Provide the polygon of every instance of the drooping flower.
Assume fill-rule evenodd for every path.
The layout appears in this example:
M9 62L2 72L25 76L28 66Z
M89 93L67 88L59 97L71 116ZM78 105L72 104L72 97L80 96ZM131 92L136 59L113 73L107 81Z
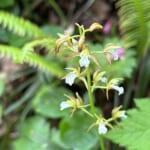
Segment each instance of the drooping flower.
M101 25L98 23L94 23L89 27L88 31L93 32L94 30L98 30L103 28L102 25Z
M73 39L72 40L72 49L74 52L78 52L78 44L77 40Z
M120 118L127 118L127 115L126 115L124 110L119 110L123 107L121 106L117 107L112 110L112 115L113 119Z
M67 75L65 78L65 83L71 86L72 86L72 85L74 82L77 76L78 75L74 72L71 72L68 74Z
M107 82L107 78L105 77L101 77L100 80L101 82L106 83Z
M113 84L112 86L111 84L111 88L116 89L114 90L118 91L118 95L120 95L124 93L124 88L123 87L119 87L119 86Z
M73 115L74 112L78 109L82 109L83 111L84 108L89 106L89 104L85 105L83 103L83 99L78 95L80 94L76 93L76 97L66 95L66 96L68 99L68 100L61 102L60 106L60 110L63 110L67 108L72 108L71 113L72 111L71 115Z
M83 51L82 53L81 51L79 63L81 67L88 67L90 63L90 59L89 61L90 57L90 56L88 52L87 51Z
M108 130L105 124L106 123L99 123L98 128L98 133L101 134L106 134Z
M127 114L126 116L125 111L121 111L120 116L118 117L123 118L127 118Z
M117 60L122 59L125 53L125 52L123 48L119 48L117 49L112 51L112 54L111 59L113 60Z
M107 126L108 127L113 128L111 124L110 124L108 120L107 121L104 117L100 116L102 115L98 116L95 114L96 119L97 118L96 122L93 123L93 125L92 123L88 129L89 130L93 128L94 126L98 126L98 133L101 134L106 134L108 130Z
M69 103L66 102L68 101L65 101L61 102L60 106L60 110L63 110L67 108L72 107Z

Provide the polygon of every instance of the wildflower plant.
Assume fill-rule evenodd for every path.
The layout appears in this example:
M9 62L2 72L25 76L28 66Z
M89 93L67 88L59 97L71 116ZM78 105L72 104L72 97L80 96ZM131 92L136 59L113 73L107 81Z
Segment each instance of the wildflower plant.
M67 99L66 101L62 101L60 105L60 110L69 109L71 110L71 116L78 110L82 111L88 115L93 122L89 128L89 130L94 127L97 127L97 131L100 136L100 146L102 150L104 150L103 134L105 134L108 132L109 128L113 128L113 122L117 122L117 119L122 118L126 118L125 111L121 110L121 106L117 107L112 110L112 115L110 118L106 118L101 114L97 114L96 107L94 103L94 91L97 89L102 89L106 91L106 96L108 100L109 98L108 94L110 90L116 90L119 96L124 93L124 88L118 85L123 78L107 78L107 72L101 70L101 65L99 60L97 56L103 54L108 61L108 65L111 65L112 61L118 61L122 59L124 54L123 48L117 45L110 44L105 47L103 51L92 51L86 42L86 34L89 32L93 32L94 30L98 30L103 29L101 25L97 23L93 23L89 28L85 29L83 25L76 24L80 34L74 35L70 35L66 32L63 36L59 34L59 38L56 42L56 46L55 49L56 53L65 50L67 51L68 60L71 61L74 59L76 60L74 64L68 68L65 68L68 72L64 78L66 84L71 86L78 80L82 82L85 86L87 90L88 94L88 103L85 103L85 100L77 93L73 96L66 95Z

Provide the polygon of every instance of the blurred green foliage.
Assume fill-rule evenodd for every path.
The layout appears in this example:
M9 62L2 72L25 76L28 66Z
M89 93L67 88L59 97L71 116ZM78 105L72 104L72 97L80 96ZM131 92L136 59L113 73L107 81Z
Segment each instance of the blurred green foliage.
M32 11L30 7L31 1L27 0L22 2L24 9L24 14L33 20L38 20L39 18L43 21L40 28L37 23L32 23L23 18L14 16L13 14L21 14L21 8L18 7L17 1L13 0L1 0L0 7L6 10L8 9L11 13L7 13L1 10L0 13L0 55L10 57L14 60L14 63L22 64L22 66L24 70L19 72L15 77L15 86L6 100L1 102L0 109L0 117L2 123L4 118L16 112L17 120L15 124L9 122L15 127L10 128L3 137L1 137L0 149L4 150L11 146L13 146L9 149L18 150L50 150L85 150L98 149L97 131L93 130L88 132L88 128L91 124L90 120L80 112L77 112L71 119L66 111L60 111L59 106L61 101L66 100L64 94L71 94L70 88L64 86L64 82L57 78L65 75L64 67L74 62L67 62L61 57L65 54L55 55L54 50L57 33L63 33L64 29L62 26L50 24L48 21L44 21ZM148 1L134 1L136 0L128 1L120 0L117 5L120 7L119 11L121 31L123 32L125 43L122 42L122 39L115 38L111 37L103 42L94 44L90 42L90 51L103 51L104 45L108 43L119 44L126 48L125 51L125 56L123 60L114 62L110 65L107 64L105 60L100 60L98 55L98 60L101 61L102 65L100 69L105 71L112 77L124 77L126 79L132 78L133 81L128 83L126 93L124 97L124 106L128 107L132 99L132 91L134 86L134 81L138 74L133 74L134 69L136 68L139 61L135 59L136 51L141 58L148 48L149 44L149 8ZM108 134L109 138L113 141L123 146L131 147L132 145L135 149L136 144L141 148L138 144L142 143L146 142L144 138L135 143L133 141L142 135L136 131L147 128L146 123L148 117L148 113L149 99L144 102L137 101L137 104L141 111L134 109L128 112L133 117L130 117L122 123L127 128L123 129L118 128ZM149 59L150 54L148 52L146 57L143 58L144 63L140 66L141 73L139 79L139 86L136 95L137 97L144 96L150 80L149 75L150 74L149 67L150 62ZM57 5L56 1L49 1L49 2L61 19L61 23L66 20ZM3 92L5 94L4 81L0 79L0 95L3 99ZM77 90L84 94L84 90L81 84L77 82L74 89L71 90ZM114 105L120 104L119 98L114 96ZM14 130L18 135L14 138L8 138ZM133 133L133 137L128 134L132 131ZM132 121L139 120L139 124ZM146 132L146 136L149 137L149 132ZM26 65L25 63L29 63L30 67ZM139 125L143 125L140 129L139 130ZM28 69L24 69L24 65ZM85 101L87 101L87 97L85 97ZM127 138L130 137L131 141ZM21 80L18 84L17 82Z

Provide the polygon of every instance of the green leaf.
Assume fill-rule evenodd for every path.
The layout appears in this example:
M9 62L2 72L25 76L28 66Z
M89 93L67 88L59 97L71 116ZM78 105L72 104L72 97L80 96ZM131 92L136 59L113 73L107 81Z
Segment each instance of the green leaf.
M70 93L67 89L58 87L43 86L37 93L34 99L33 100L33 107L36 112L47 117L56 118L62 117L66 115L67 114L69 113L66 111L60 111L60 104L61 102L66 100L66 96L65 98L64 94L68 94L70 95L71 91Z
M14 4L15 0L1 0L0 3L0 8L3 8L12 6Z
M113 61L111 65L107 64L106 66L106 63L103 67L102 65L102 71L104 68L104 71L106 71L108 75L111 75L111 77L123 77L121 78L129 77L127 78L131 77L133 70L136 66L137 65L136 63L136 59L134 57L135 54L134 51L131 51L127 50L126 52L125 50L125 55L123 59L118 61Z
M49 125L43 118L39 116L35 116L35 117L30 118L23 123L20 127L20 137L13 142L13 149L16 150L48 150L50 149L49 142L49 133L50 133L49 129Z
M114 142L122 146L124 146L128 148L128 150L147 150L150 148L150 144L149 140L150 136L150 121L149 117L150 111L150 98L145 98L141 99L136 99L135 101L137 108L133 109L128 111L128 118L124 119L121 123L121 127L116 127L105 136Z
M64 143L65 144L71 149L84 150L89 150L95 146L97 142L98 138L98 135L96 130L94 129L90 130L89 132L87 131L89 127L92 123L91 120L92 122L91 118L90 118L81 112L75 112L75 113L72 118L66 118L61 121L60 126L60 133L61 139Z
M58 37L57 33L62 33L63 35L64 30L61 26L55 25L44 25L42 28L43 31L46 35L51 36L55 38L59 38Z
M51 147L55 150L55 149L58 150L70 150L67 145L64 144L60 137L60 131L55 129L56 128L52 129L51 136Z

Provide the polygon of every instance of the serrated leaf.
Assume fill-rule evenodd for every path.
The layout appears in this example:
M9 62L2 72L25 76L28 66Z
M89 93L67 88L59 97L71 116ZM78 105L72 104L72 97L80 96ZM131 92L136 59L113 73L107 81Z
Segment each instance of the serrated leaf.
M141 99L136 99L135 101L137 108L133 109L128 111L128 118L123 120L121 123L121 128L117 126L117 127L109 132L106 136L108 138L114 142L122 146L124 146L128 148L128 150L149 150L150 146L149 137L150 139L150 121L149 117L150 111L150 98L145 98Z
M71 92L64 88L57 87L43 86L39 91L33 100L33 107L36 112L47 117L56 118L62 117L66 115L67 113L68 115L67 111L60 111L60 103L65 100L66 100L66 96L65 98L64 94L70 94Z
M50 145L49 137L49 133L50 133L49 129L49 125L45 120L45 119L39 116L35 116L35 117L30 118L23 123L20 127L20 137L13 142L13 149L16 150L35 150L33 149L40 150L49 150L50 148L49 143Z
M134 54L136 54L132 51L128 51L128 50L124 53L126 53L124 58L121 60L114 62L116 61L112 62L112 64L111 65L107 64L109 65L105 65L102 67L107 73L108 74L112 76L110 77L123 77L121 78L127 77L129 78L132 74L133 69L136 67L136 61L134 57Z
M97 131L93 129L94 130L87 131L89 127L92 123L90 118L81 112L76 112L73 116L72 118L67 118L61 121L60 126L60 134L62 142L65 144L69 147L69 150L71 149L84 150L90 150L96 145L98 138L97 140L98 134L97 136Z

